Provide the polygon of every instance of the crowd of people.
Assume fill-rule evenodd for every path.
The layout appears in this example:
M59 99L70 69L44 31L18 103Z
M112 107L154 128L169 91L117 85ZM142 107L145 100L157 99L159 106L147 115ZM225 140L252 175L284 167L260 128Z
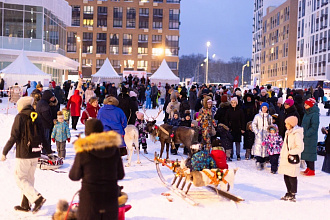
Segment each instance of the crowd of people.
M26 143L20 141L26 131L20 125L33 113L37 113L38 128L42 137L42 154L52 154L51 141L56 142L58 156L65 158L65 143L70 141L71 136L69 126L71 118L71 130L77 130L77 124L80 118L81 123L85 125L85 138L75 146L77 153L70 175L71 180L82 180L83 193L79 196L85 209L81 213L88 216L100 216L99 210L90 210L87 199L97 203L96 198L92 194L96 189L93 184L99 184L100 180L105 187L98 187L97 192L109 195L110 200L100 200L98 208L104 210L104 216L118 208L118 204L106 210L105 205L113 202L118 192L114 184L125 176L120 158L128 153L123 138L127 124L135 125L139 131L139 145L144 149L144 153L148 154L146 123L145 116L139 109L159 108L164 114L163 122L173 126L180 126L191 127L195 132L194 140L202 146L203 156L209 157L212 153L212 146L223 150L223 155L226 161L241 160L242 141L245 160L256 159L256 169L262 171L268 161L271 165L271 173L278 173L284 174L284 180L287 187L287 194L281 199L294 201L297 190L297 177L300 172L300 164L297 160L305 161L307 168L301 173L306 176L314 176L319 123L319 111L318 102L320 96L323 101L322 87L318 88L314 91L293 90L287 89L285 96L281 88L276 94L271 87L257 87L252 90L243 91L239 88L235 89L220 85L193 85L188 88L184 85L157 85L144 78L139 79L130 75L118 87L113 83L106 83L96 84L89 81L85 82L81 80L75 83L67 80L63 85L63 89L54 82L50 83L48 89L44 91L41 83L29 82L26 97L20 98L17 102L19 113L16 117L10 139L4 149L2 159L5 160L8 153L16 141L18 149L23 147ZM17 157L21 161L29 161L29 169L21 169L22 165L17 166L17 179L21 178L18 182L24 196L22 203L17 209L27 211L31 209L30 203L35 203L35 212L40 209L45 200L34 188L33 178L37 159L41 152L27 152L18 150ZM111 168L113 172L105 179L100 174L93 174L96 170L100 173L109 168L106 161L115 159L116 166ZM113 145L103 140L99 139L106 132L115 132L108 135L118 140ZM176 144L171 154L178 154L180 145ZM192 152L185 146L183 153L190 156ZM329 161L326 166L323 171L330 173ZM84 141L93 146L89 148L84 145ZM97 164L95 157L105 163ZM22 177L30 180L23 183ZM109 191L105 186L110 186L113 191ZM217 160L213 164L219 164L221 160ZM62 103L66 108L59 109ZM117 146L118 151L111 148ZM291 162L290 157L296 158Z

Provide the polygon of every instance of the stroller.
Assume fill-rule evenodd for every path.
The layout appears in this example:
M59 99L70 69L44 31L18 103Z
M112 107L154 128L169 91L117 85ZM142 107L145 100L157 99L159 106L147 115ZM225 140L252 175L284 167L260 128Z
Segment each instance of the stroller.
M326 154L325 145L325 141L321 141L323 142L318 142L317 147L317 154L321 156L325 156ZM330 127L322 127L321 130L324 135L325 135L324 140L326 140L328 134L327 133L327 132L329 128Z
M41 155L38 159L38 167L42 170L55 170L59 168L63 165L63 158L61 158L56 155L45 155L41 154Z

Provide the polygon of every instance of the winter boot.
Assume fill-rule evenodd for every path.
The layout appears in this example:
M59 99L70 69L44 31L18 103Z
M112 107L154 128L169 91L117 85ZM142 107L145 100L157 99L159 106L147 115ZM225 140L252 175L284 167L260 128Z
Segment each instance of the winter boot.
M296 200L295 193L290 193L288 201L295 202L296 202Z
M23 198L20 206L15 206L14 208L15 210L20 211L27 212L31 210L29 202L26 196L24 195L23 194Z
M261 167L261 163L260 162L256 162L256 166L257 170L262 170Z
M40 210L43 205L46 201L46 199L39 194L39 198L35 201L35 205L33 211L32 211L34 214Z
M281 196L281 200L282 200L286 201L290 199L291 193L287 192L289 193L286 193L282 198Z
M314 170L310 170L305 174L303 175L307 176L315 176L315 171Z
M231 162L233 160L229 157L227 157L227 162Z
M237 161L240 161L241 159L241 157L239 156L237 156Z
M148 154L147 149L144 149L144 154Z
M301 171L301 174L306 175L304 174L308 173L310 169L308 168L307 167L305 171Z

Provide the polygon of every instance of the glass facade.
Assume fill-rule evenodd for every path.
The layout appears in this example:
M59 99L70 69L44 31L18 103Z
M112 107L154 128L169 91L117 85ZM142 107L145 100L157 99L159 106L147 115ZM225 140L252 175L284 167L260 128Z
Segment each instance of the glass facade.
M23 50L32 51L53 52L65 55L66 33L66 25L51 12L45 8L37 6L7 4L0 1L0 48L7 49Z

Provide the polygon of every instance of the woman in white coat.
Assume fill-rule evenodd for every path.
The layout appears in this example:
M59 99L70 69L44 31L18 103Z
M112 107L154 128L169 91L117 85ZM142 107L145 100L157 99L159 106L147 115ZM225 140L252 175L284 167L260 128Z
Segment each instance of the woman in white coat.
M267 130L268 126L272 124L272 117L268 114L269 104L265 102L261 104L259 114L256 115L252 123L252 129L255 134L255 142L252 148L252 154L255 156L256 160L257 169L259 170L263 170L264 168L265 158L268 157L267 148L267 146L262 146L263 139L264 140L267 136L268 132Z
M284 179L287 189L287 193L280 199L283 200L296 202L295 194L297 193L297 176L300 172L300 163L296 164L292 164L288 162L288 158L289 154L292 155L298 155L301 159L301 153L304 149L303 134L303 128L298 126L298 118L295 116L289 116L285 121L285 125L287 129L285 136L284 143L280 155L280 161L278 173L284 174Z

